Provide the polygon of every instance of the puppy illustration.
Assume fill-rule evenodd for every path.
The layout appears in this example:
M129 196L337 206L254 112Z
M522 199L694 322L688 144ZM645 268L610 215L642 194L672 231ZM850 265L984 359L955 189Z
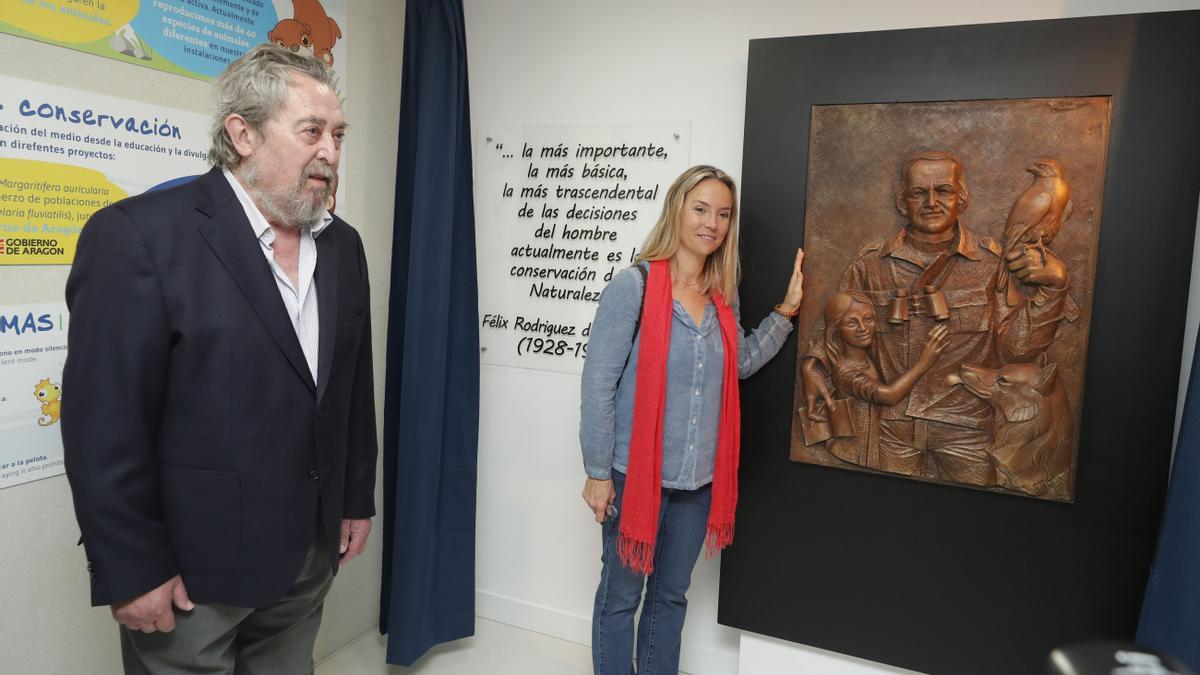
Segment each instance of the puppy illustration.
M293 18L280 20L272 31L268 31L268 39L278 45L303 54L311 58L317 58L332 66L334 62L332 48L342 34L336 21L327 15L319 0L293 0Z
M1041 364L1029 363L1006 364L997 369L967 364L960 365L959 372L950 374L946 380L949 385L962 384L968 391L989 403L996 413L994 459L1001 485L1037 496L1060 498L1066 496L1071 460L1071 446L1073 438L1073 420L1064 390L1056 375L1056 364L1046 363L1044 356Z

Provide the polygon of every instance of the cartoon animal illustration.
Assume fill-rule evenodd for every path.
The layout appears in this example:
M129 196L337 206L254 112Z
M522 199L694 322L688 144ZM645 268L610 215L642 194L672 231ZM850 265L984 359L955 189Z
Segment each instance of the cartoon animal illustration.
M1057 160L1045 158L1037 160L1025 170L1035 175L1033 182L1018 199L1011 210L1003 235L1004 257L997 279L997 289L1005 291L1008 306L1016 306L1020 300L1017 284L1012 280L1006 265L1008 254L1025 246L1036 246L1045 257L1045 245L1050 244L1061 228L1064 221L1070 218L1073 208L1069 187L1063 168Z
M42 416L37 422L39 426L49 426L54 424L59 420L61 405L60 399L61 393L60 385L52 383L48 378L42 380L37 383L33 392L35 397L42 402L41 409Z
M994 458L1000 485L1037 496L1062 497L1067 494L1073 436L1073 420L1063 386L1056 378L1057 364L1047 363L1044 354L1039 363L1012 363L994 369L968 364L961 364L958 371L947 376L947 385L961 384L971 393L986 401L996 411Z
M319 0L293 0L293 18L280 20L272 31L268 31L268 39L278 45L323 61L328 65L333 66L334 58L331 50L342 34L336 21L327 15Z
M109 40L109 45L116 52L143 60L153 60L147 51L147 46L128 23L116 30Z

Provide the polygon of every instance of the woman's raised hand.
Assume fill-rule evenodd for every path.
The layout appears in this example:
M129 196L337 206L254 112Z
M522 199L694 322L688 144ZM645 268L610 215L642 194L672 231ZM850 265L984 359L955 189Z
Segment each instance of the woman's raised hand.
M802 269L802 264L804 257L804 249L798 248L796 254L793 270L787 289L784 300L780 305L780 309L787 314L793 314L798 310L803 298L803 281L804 277Z

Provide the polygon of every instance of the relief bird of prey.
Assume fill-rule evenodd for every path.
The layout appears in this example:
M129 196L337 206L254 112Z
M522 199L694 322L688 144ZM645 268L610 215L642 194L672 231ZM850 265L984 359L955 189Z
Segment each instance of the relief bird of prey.
M1073 204L1070 198L1070 189L1061 165L1056 159L1044 158L1036 161L1025 170L1033 174L1034 180L1018 199L1011 210L1003 235L1004 258L997 279L997 289L1006 291L1007 305L1014 306L1020 301L1020 289L1006 266L1011 254L1028 246L1037 248L1045 260L1045 245L1050 244L1072 212Z

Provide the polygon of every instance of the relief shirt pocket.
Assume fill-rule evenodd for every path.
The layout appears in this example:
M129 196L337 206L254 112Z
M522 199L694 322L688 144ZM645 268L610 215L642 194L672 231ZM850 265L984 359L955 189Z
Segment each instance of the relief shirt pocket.
M944 292L950 311L950 319L948 329L950 333L966 333L983 332L989 330L990 318L988 299L988 293L986 289L973 289L969 290L945 290Z

